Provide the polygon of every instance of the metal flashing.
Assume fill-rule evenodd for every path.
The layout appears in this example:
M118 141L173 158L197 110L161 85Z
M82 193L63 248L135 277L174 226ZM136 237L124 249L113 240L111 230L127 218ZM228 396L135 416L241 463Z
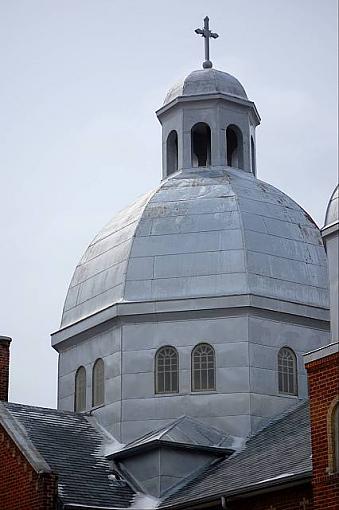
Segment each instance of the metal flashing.
M241 295L191 298L178 300L149 301L141 302L121 302L106 308L93 314L89 317L84 318L75 323L60 329L51 334L51 338L52 346L57 350L59 344L63 344L66 340L79 335L92 329L105 322L118 320L124 317L137 316L143 317L147 320L151 320L152 316L157 317L157 320L161 320L161 314L179 314L183 316L187 313L196 311L202 314L206 311L219 310L242 310L244 314L255 309L274 313L278 313L312 320L319 321L319 326L322 330L325 326L320 323L329 323L329 313L328 309L309 305L303 305L297 302L293 303L263 296L249 295Z
M304 363L307 364L318 360L338 353L339 351L339 342L333 342L333 343L326 345L315 350L307 353L304 356Z

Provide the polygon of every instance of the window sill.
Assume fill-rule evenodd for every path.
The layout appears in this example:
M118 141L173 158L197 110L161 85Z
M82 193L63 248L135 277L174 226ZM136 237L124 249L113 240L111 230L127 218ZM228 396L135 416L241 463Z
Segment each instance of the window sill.
M189 393L192 395L201 395L214 394L218 393L217 390L213 389L215 390L201 390L193 391L193 390Z
M285 393L279 393L279 391L277 395L280 397L291 398L289 399L303 400L297 395L292 395Z
M194 391L170 393L156 393L155 392L154 397L158 398L163 397L185 396L190 395L190 396L199 395L203 395L218 394L217 390L207 390L205 391Z
M155 392L154 397L158 398L161 397L172 397L180 395L182 395L182 393L178 392L172 392L170 393L156 393Z

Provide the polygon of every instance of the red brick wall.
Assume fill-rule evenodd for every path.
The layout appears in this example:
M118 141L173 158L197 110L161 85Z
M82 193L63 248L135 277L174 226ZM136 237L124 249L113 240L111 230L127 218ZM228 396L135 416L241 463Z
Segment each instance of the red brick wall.
M55 475L51 474L37 474L9 436L4 429L0 425L0 510L55 510L57 483L57 479Z
M8 400L9 374L9 348L11 339L7 337L0 337L0 400L4 401Z
M228 503L227 509L234 510L313 510L312 492L312 488L310 483L298 486L270 493L258 495L258 496Z
M339 510L339 473L335 474L331 473L331 452L329 448L329 411L333 406L339 391L339 353L333 354L311 362L306 365L308 376L310 402L311 420L313 478L312 480L314 499L314 510Z

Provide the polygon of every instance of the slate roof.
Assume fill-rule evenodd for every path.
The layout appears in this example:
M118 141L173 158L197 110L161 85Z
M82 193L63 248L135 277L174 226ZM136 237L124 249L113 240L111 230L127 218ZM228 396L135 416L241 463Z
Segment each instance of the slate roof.
M105 435L95 426L92 418L76 413L3 402L0 406L0 421L15 430L16 435L20 434L22 443L21 449L31 449L31 455L36 455L35 461L46 469L58 474L60 499L67 508L72 508L72 504L79 508L99 507L103 509L126 508L133 506L135 494L127 482L110 479L110 465L105 456ZM162 501L159 508L184 507L190 504L214 500L221 496L229 497L242 493L246 493L295 479L310 480L312 468L309 411L308 402L301 402L295 407L267 423L265 427L248 439L240 450L226 459L208 466L182 482L169 492ZM222 434L215 429L216 437L204 438L206 430L200 430L195 420L187 417L182 417L157 431L157 435L172 440L179 441L183 439L187 442L191 435L192 445L204 440L211 445L220 439L219 445L223 444ZM142 437L141 441L154 440L154 433ZM137 446L137 441L130 444Z
M180 506L189 502L193 502L213 500L218 496L228 496L259 489L265 486L283 482L289 479L307 477L311 474L312 467L309 410L307 402L303 402L273 421L269 422L265 427L249 439L241 450L227 459L219 462L202 470L199 475L182 484L163 501L161 507Z
M111 472L109 462L104 456L104 436L94 425L90 418L84 415L57 410L3 402L0 406L1 422L7 419L6 424L16 432L16 436L23 448L31 450L32 455L40 461L40 465L49 467L53 473L58 475L59 496L64 505L78 504L85 507L94 506L102 508L124 508L129 507L133 499L134 493L126 482L107 478Z

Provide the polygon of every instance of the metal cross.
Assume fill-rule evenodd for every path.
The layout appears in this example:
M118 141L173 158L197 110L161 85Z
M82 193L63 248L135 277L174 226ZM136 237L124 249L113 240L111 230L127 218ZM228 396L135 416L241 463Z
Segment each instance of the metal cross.
M204 38L205 52L205 60L203 63L203 68L205 69L210 68L212 67L212 63L209 58L209 42L210 38L211 38L215 39L219 37L217 33L214 33L210 31L209 26L209 19L207 15L204 19L204 28L202 29L197 28L194 32L200 35Z

